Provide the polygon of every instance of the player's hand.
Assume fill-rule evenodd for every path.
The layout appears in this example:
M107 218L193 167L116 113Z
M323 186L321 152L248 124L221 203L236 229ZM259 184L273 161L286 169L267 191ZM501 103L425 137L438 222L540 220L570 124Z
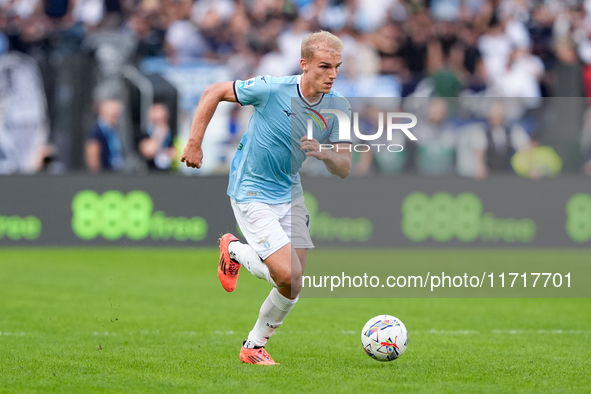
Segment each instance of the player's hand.
M193 168L197 168L197 169L201 168L203 161L203 153L201 147L193 144L190 141L185 147L180 161L185 163L187 167Z
M300 151L308 151L304 154L309 157L310 156L314 157L319 160L325 159L327 155L326 151L322 152L320 149L320 143L315 139L308 139L306 135L301 138Z

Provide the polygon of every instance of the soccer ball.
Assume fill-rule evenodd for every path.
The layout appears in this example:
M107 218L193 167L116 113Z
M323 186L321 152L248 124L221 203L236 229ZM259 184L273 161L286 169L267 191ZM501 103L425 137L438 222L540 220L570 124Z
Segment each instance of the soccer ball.
M371 357L379 361L392 361L403 355L408 345L408 333L406 327L398 318L388 315L378 315L367 322L363 328L361 335L361 339L362 345L366 353Z

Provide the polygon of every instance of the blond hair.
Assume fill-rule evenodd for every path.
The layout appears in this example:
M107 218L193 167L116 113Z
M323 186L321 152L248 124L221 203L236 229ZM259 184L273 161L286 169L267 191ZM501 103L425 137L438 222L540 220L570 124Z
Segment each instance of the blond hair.
M321 30L317 32L306 35L303 39L301 45L301 56L303 59L310 60L314 57L314 53L322 46L327 46L341 53L343 49L343 44L341 39L329 32Z

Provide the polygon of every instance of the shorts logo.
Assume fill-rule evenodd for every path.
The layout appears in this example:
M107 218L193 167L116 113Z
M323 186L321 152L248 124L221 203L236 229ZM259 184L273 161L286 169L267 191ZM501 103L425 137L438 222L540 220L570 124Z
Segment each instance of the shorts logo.
M251 86L255 85L255 78L253 78L246 81L244 81L240 84L240 88L247 88Z
M258 244L260 244L264 246L265 248L269 248L270 246L270 242L268 240L269 236L266 237L258 242Z

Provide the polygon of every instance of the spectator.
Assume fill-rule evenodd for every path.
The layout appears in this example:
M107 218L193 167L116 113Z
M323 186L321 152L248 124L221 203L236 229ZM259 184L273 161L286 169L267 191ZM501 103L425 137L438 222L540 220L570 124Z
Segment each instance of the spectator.
M591 151L589 151L589 152L586 156L586 158L584 162L584 171L587 176L591 176Z
M387 132L383 131L381 136L372 143L381 144L382 148L353 154L354 172L357 175L362 176L373 172L374 166L378 173L388 175L394 175L402 173L409 162L408 146L405 135L401 132L392 133L392 140L387 139ZM381 128L384 131L385 117L387 112L381 106L392 108L381 101L380 106L366 105L360 113L358 127L362 130L362 134L371 135ZM393 151L389 151L384 147L390 145L399 145L399 149L393 146ZM354 143L367 143L356 139Z
M293 72L296 68L299 68L299 60L295 64L289 62L289 55L281 51L277 44L277 40L282 28L282 20L278 18L273 18L259 31L259 42L263 44L261 48L265 52L260 59L259 67L256 71L256 75L268 75L281 76L288 75ZM292 51L299 52L298 47L291 47Z
M155 104L148 110L149 125L146 131L142 136L138 145L141 155L148 160L149 170L166 171L170 169L172 162L177 153L174 143L174 136L169 125L169 109L163 104Z
M380 65L380 72L383 74L397 74L402 81L406 82L410 81L410 74L407 67L400 54L400 48L403 38L402 32L398 26L393 24L386 24L373 34L370 35L371 43L375 48L379 57ZM345 46L345 51L349 51L349 46Z
M495 101L490 105L487 121L474 136L473 145L476 155L476 171L475 176L480 179L484 178L491 173L500 173L512 171L511 162L511 158L516 151L529 149L531 144L530 138L524 129L518 124L508 125L505 118L505 104L501 101Z
M463 53L457 45L447 51L442 48L442 44L438 41L432 41L429 45L428 57L433 85L433 96L442 97L458 97L462 88L462 84L460 80L462 70L458 68L458 63L462 68L463 60ZM454 60L457 59L459 54L459 60Z
M49 121L47 117L47 106L42 83L41 74L37 65L33 58L24 54L16 52L10 52L0 56L0 174L23 173L33 173L41 169L47 156L51 150L48 145L49 141Z
M536 56L531 54L529 49L524 49L518 48L514 49L508 61L508 66L506 72L497 79L497 84L496 89L500 97L511 97L532 98L541 97L540 82L544 72L544 66L541 60Z
M304 36L310 32L309 27L309 23L303 19L300 18L295 21L289 28L285 30L278 36L277 41L279 49L283 56L286 66L289 70L287 75L294 74L299 72L299 64L301 56L300 47L301 42Z
M558 41L555 46L555 51L557 60L554 69L554 73L556 82L554 95L558 97L584 97L585 94L584 89L583 70L576 51L572 43L568 40Z
M499 78L503 76L506 72L507 66L512 49L512 45L511 41L504 31L504 27L495 15L490 22L488 32L479 38L478 48L482 55L488 78L490 83L496 84Z
M189 19L191 11L190 7L185 0L167 0L167 14L169 23L165 37L165 48L168 58L173 62L182 62L193 59L203 57L210 51L207 43L198 30Z
M448 119L448 105L445 99L441 98L432 98L430 101L427 116L422 119L419 118L417 124L413 129L413 133L417 137L415 158L416 162L415 167L420 174L433 175L454 174L454 168L455 145L456 141L454 130Z
M118 132L116 128L119 122L120 116L122 111L123 105L120 101L111 99L100 102L98 106L98 118L88 137L85 148L85 155L86 163L90 171L97 173L101 171L117 171L122 169L124 164L121 140Z
M164 56L164 31L159 28L156 23L160 19L157 14L149 13L144 11L140 11L131 15L131 16L126 27L138 40L137 55L141 58L149 56Z
M580 142L581 148L581 153L583 157L583 170L586 175L591 176L591 107L588 107L584 118L583 129Z
M473 92L478 92L486 89L485 79L486 79L482 57L480 50L478 48L478 35L474 27L470 25L464 25L460 33L459 42L458 46L463 49L463 68L465 72L465 78L464 87Z
M427 69L427 45L430 38L430 28L424 25L424 21L414 20L416 21L411 21L410 29L408 32L405 42L403 43L399 53L404 60L405 64L411 75L411 83L416 85L424 76Z

